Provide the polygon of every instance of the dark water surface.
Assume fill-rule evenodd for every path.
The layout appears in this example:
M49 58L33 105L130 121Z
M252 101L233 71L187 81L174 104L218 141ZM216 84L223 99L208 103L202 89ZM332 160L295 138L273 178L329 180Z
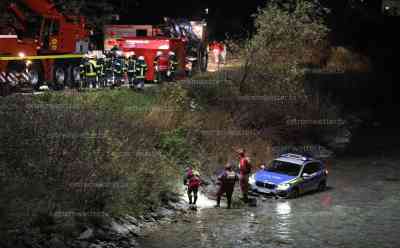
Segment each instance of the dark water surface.
M140 240L142 247L149 248L188 247L304 247L343 247L360 248L371 247L382 248L386 247L395 248L400 247L400 162L393 159L389 160L384 158L368 159L357 159L345 158L330 165L329 172L328 190L324 192L305 195L297 199L288 200L282 199L277 200L269 198L264 200L260 198L257 207L246 207L228 210L224 208L215 209L210 206L214 203L201 198L199 210L190 214L176 223L164 225L157 230L149 233Z

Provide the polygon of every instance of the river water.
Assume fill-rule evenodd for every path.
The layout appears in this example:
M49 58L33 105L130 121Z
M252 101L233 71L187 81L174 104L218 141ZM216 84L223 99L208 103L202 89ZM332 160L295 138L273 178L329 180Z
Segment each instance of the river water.
M329 165L328 189L324 192L313 193L289 200L258 197L258 207L239 207L229 210L223 207L219 209L212 208L213 202L202 196L199 202L199 208L173 224L166 224L146 235L139 240L140 245L145 248L194 247L283 247L309 247L378 248L400 248L400 160L376 158L356 159L347 158L336 161Z

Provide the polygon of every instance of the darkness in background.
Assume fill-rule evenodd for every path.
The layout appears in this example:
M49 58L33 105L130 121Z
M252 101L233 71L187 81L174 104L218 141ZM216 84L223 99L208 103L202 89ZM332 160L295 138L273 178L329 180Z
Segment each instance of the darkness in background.
M381 149L387 143L386 147L396 147L400 146L397 138L400 133L398 127L400 118L396 118L400 105L398 94L399 87L398 62L400 39L398 34L400 25L400 17L390 17L382 14L382 0L319 0L323 5L331 9L331 13L327 19L328 24L332 31L330 37L332 44L339 46L349 47L370 58L373 68L373 72L366 74L348 73L340 75L323 75L319 82L343 109L348 114L359 114L364 121L362 128L355 134L356 138L354 147L361 147L365 149L366 143L372 151ZM122 14L122 22L129 23L160 23L163 16L197 18L205 18L209 24L210 39L223 40L227 32L234 37L244 38L254 32L252 14L256 12L258 7L265 5L266 1L257 0L235 1L220 0L208 1L161 1L159 2L139 0L134 8L128 7L129 11ZM209 13L206 17L203 12L205 8L209 8ZM375 123L381 123L378 128Z

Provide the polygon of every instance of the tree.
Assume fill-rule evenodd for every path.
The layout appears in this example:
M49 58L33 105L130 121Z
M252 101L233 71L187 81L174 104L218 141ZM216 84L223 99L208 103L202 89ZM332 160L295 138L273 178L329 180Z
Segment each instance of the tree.
M297 94L301 92L302 85L301 84L303 75L301 68L311 62L316 51L325 45L327 40L328 29L324 22L324 16L327 10L314 2L302 0L288 0L284 1L271 1L265 8L260 10L255 16L256 33L248 42L245 51L246 62L245 63L245 72L241 82L245 84L245 90L248 93L289 94ZM241 89L244 90L243 84Z
M89 25L96 31L101 31L104 24L106 24L110 22L115 11L115 7L106 0L89 1L87 0L54 0L55 5L59 11L67 14L76 15L81 15L85 16Z

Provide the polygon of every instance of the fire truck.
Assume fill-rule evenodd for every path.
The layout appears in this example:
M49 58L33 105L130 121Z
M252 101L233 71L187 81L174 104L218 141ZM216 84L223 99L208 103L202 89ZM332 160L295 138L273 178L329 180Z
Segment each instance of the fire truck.
M134 52L138 56L144 56L149 69L146 75L146 81L155 81L155 73L154 62L157 52L161 52L165 55L172 51L177 57L178 63L176 75L178 79L183 78L194 72L203 71L207 70L208 57L207 48L207 40L206 23L202 21L173 20L166 18L166 22L161 25L108 25L104 27L104 32L105 36L104 45L105 50L108 50L115 46L119 47L124 53Z
M27 28L26 17L23 11L15 4L11 4L8 8L8 12L13 14L20 24L18 30L9 30L5 33L0 33L0 94L6 94L15 88L19 89L29 85L35 88L39 88L41 84L45 83L56 89L62 89L66 86L72 87L77 84L80 79L79 68L82 56L88 51L90 33L85 24L85 19L81 16L77 16L65 15L57 11L54 4L49 0L20 0L39 20L40 24L33 30ZM31 35L25 35L28 33L34 33Z

